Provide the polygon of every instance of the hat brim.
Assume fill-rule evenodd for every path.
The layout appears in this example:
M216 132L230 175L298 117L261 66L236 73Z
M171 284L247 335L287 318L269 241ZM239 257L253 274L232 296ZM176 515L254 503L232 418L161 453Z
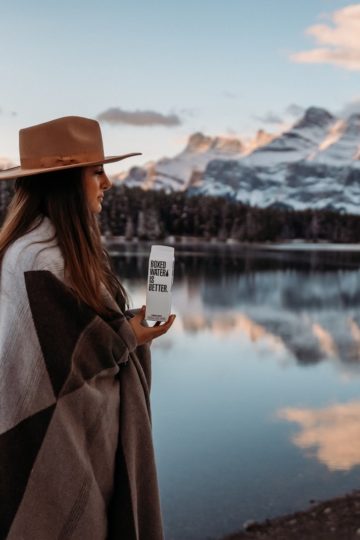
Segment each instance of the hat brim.
M53 172L60 170L69 169L78 167L82 167L94 165L110 163L118 161L134 156L138 155L142 155L142 153L137 152L116 156L109 156L105 157L100 161L95 161L79 163L48 168L28 169L24 169L20 166L14 167L0 171L0 180L4 180L11 179L19 177L30 176L36 174L44 173L52 171Z

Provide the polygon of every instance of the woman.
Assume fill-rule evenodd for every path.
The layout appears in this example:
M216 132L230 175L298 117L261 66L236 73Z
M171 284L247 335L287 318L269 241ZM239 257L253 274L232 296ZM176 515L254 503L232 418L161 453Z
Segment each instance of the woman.
M95 540L116 539L163 540L161 513L151 429L150 393L151 373L150 342L170 329L175 317L171 315L165 323L148 327L144 321L145 308L129 313L126 292L114 273L109 256L102 246L97 216L101 211L102 198L111 185L102 164L125 159L138 153L105 157L99 123L86 118L70 116L22 129L19 134L20 166L0 172L0 180L15 179L15 190L0 233L0 538L12 540Z

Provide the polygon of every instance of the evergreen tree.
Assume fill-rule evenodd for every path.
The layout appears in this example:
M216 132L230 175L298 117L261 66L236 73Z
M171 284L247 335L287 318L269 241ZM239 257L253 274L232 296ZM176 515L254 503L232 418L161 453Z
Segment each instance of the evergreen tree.
M125 230L125 239L129 241L130 241L133 239L135 230L134 225L133 219L131 215L129 214L126 221Z
M146 219L145 210L140 210L138 214L137 227L137 237L142 240L146 240L147 238Z

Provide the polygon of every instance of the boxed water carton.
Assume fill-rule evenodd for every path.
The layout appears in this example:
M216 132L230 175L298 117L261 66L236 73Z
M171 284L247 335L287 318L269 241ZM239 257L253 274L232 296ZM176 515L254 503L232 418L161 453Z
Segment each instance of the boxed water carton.
M174 247L159 245L152 245L150 253L148 271L148 277L146 297L146 306L145 319L153 321L166 321L171 313L171 288L173 283L174 265Z

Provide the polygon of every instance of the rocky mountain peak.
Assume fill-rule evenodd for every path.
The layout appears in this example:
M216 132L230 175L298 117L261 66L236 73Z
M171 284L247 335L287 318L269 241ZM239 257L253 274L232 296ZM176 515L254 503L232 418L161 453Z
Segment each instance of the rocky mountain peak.
M189 137L188 143L185 149L185 151L196 153L205 152L211 147L212 143L212 139L210 136L206 136L200 132L196 132Z
M267 143L274 139L275 135L269 133L262 129L259 129L256 134L254 141L257 145L258 146L262 146Z
M222 153L237 154L242 152L244 148L243 143L239 139L233 138L219 137L215 137L212 143L211 148Z
M239 139L232 137L224 137L220 136L214 137L206 136L200 132L196 132L189 137L188 143L185 149L185 152L198 153L204 153L211 150L226 154L237 154L243 152L243 143Z
M16 165L9 159L5 157L0 157L0 170L7 169L12 167Z
M317 107L309 107L305 112L303 117L295 124L294 128L315 127L325 127L335 120L336 118L329 112L326 109Z

